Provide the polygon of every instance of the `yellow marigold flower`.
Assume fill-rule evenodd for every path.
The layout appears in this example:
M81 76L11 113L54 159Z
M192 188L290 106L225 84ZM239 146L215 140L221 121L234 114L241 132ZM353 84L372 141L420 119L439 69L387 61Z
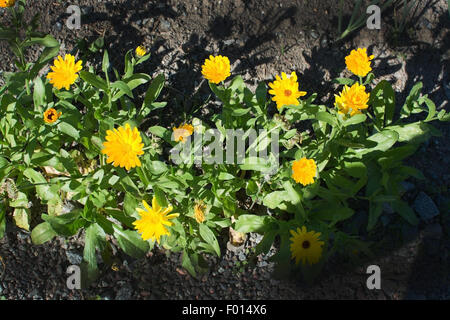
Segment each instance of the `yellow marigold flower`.
M205 215L206 205L202 202L204 201L200 201L194 205L194 214L195 218L198 223L203 223L205 219Z
M165 227L174 225L170 220L179 216L179 214L172 214L168 215L173 209L171 205L163 210L157 202L156 197L153 197L152 204L151 208L144 199L142 203L146 210L141 209L136 207L136 209L139 214L141 219L135 221L133 224L138 232L141 233L142 239L146 241L150 239L159 243L161 236L166 235L170 235L169 230Z
M315 161L311 159L304 158L294 161L292 167L292 177L297 183L301 183L304 186L314 183L314 178L316 174L317 167Z
M202 74L206 79L215 84L218 84L224 80L231 75L231 68L229 58L221 55L215 56L210 55L209 59L206 59L202 67Z
M356 50L352 50L351 52L345 59L346 64L348 69L357 76L364 77L372 70L371 66L371 61L374 57L374 55L368 56L366 48L359 48Z
M277 108L280 109L284 105L299 105L298 98L306 95L307 93L303 91L299 91L298 88L297 76L295 72L292 72L289 78L287 76L283 71L281 79L277 74L275 82L269 83L270 88L269 93L275 96L271 99L277 103Z
M45 122L50 124L56 122L57 120L62 114L61 112L57 112L54 108L47 109L44 113L43 117Z
M140 134L137 128L131 129L130 125L127 122L124 127L120 127L117 129L107 130L106 142L103 143L104 147L102 153L107 155L107 163L112 163L115 167L119 166L124 167L128 170L137 166L141 166L141 163L137 156L144 154L142 139Z
M141 57L145 55L147 52L145 48L146 47L140 46L138 46L135 51L137 56Z
M322 247L324 244L324 242L319 240L321 233L312 231L307 232L305 225L301 228L297 228L297 231L290 230L290 232L293 237L290 238L291 242L290 249L292 258L296 260L296 265L302 260L302 264L309 263L310 265L318 263L321 257L322 253Z
M75 63L75 58L70 54L65 54L64 60L60 55L54 61L54 66L50 67L53 72L48 73L47 78L50 79L50 83L56 88L60 90L63 86L66 90L69 90L70 85L74 83L78 77L78 73L82 68L82 61L80 60Z
M7 7L11 7L15 5L16 0L0 0L0 7L6 8Z
M356 82L352 87L345 86L343 90L339 96L335 94L335 106L339 109L339 113L344 114L350 114L350 116L361 113L361 110L368 108L369 94L365 92L365 87Z
M183 124L178 128L174 127L173 130L174 140L177 142L182 141L180 142L184 143L186 142L186 138L192 135L194 131L194 127L192 125L188 124Z

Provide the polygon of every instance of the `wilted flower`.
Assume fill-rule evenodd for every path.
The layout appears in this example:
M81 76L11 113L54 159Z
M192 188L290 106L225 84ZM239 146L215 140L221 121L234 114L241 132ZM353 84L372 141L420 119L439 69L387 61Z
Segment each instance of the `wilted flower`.
M221 55L215 56L210 55L209 59L206 59L202 67L202 74L206 79L215 84L218 84L223 81L230 76L231 72L231 68L229 58Z
M206 206L203 201L198 201L194 206L194 214L195 218L198 223L203 223L205 219L205 214Z
M81 60L75 63L75 58L70 54L66 54L64 60L59 55L54 61L54 66L49 67L54 71L47 74L47 78L50 79L50 82L55 88L60 89L64 87L67 91L69 89L70 85L74 83L78 77L78 73L82 68L82 62Z
M322 247L324 244L324 242L319 240L321 233L313 231L307 232L305 225L301 228L297 228L297 231L290 230L290 232L293 237L290 238L291 242L290 249L292 258L296 260L296 265L302 260L302 264L309 263L310 265L315 264L320 260L322 253Z
M131 129L130 125L127 122L124 127L119 127L118 129L108 130L105 132L107 133L106 140L103 144L105 148L101 152L107 155L107 163L111 163L115 166L125 167L127 171L137 166L141 166L141 163L137 156L144 154L142 139L137 128Z
M173 130L174 140L177 142L182 141L180 142L184 143L186 142L186 138L192 135L194 131L194 127L192 125L188 124L184 124L179 127L174 127Z
M306 92L298 90L297 74L293 71L288 79L286 73L282 72L282 77L280 78L277 74L275 82L269 83L269 86L273 89L269 90L270 94L275 96L271 99L276 102L278 110L285 105L299 105L298 98L303 96L307 94Z

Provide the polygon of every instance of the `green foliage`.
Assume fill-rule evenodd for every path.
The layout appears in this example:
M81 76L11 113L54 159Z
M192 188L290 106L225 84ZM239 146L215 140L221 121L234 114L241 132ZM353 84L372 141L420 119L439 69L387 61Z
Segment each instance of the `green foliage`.
M239 232L258 232L264 236L255 253L267 253L272 245L279 240L280 249L272 259L278 263L278 271L285 272L294 268L290 246L291 231L304 226L321 234L320 238L325 244L318 266L302 266L305 279L313 279L330 255L356 250L369 255L368 245L358 240L358 234L345 234L341 227L359 210L354 205L355 201L367 207L368 230L375 228L382 213L384 203L388 203L406 223L417 224L419 219L401 196L401 182L410 177L424 179L418 170L404 165L403 161L417 150L419 144L441 133L429 123L436 120L449 121L449 115L444 111L437 112L436 107L426 94L421 93L422 83L415 84L400 111L391 83L380 81L370 93L369 106L363 113L348 117L327 106L313 103L318 94L312 94L297 105L282 106L274 116L268 111L272 106L265 83L260 83L253 93L239 75L222 85L209 84L221 104L221 111L204 121L196 118L188 119L194 129L194 141L174 141L171 129L155 123L145 132L143 123L153 111L167 107L167 102L158 101L165 84L163 74L152 76L134 72L136 65L145 62L150 56L135 57L131 50L125 55L124 70L120 72L111 67L108 51L104 50L101 71L84 67L76 83L67 90L54 88L46 77L37 75L58 52L59 44L50 36L37 34L20 20L23 1L20 1L11 26L0 28L0 38L9 42L12 52L16 54L18 71L7 75L0 93L0 238L4 234L7 217L11 215L18 227L31 230L33 244L42 244L57 236L71 237L84 229L85 241L83 269L90 281L98 275L97 251L105 257L111 255L111 245L107 240L113 238L124 253L140 259L157 245L163 249L182 253L182 266L193 275L204 272L207 265L203 254L221 255L222 237L230 227ZM140 157L141 165L127 170L107 163L107 156L101 152L108 131L126 124L139 128L145 152ZM141 217L137 212L143 200L150 204L154 196L162 209L172 207L170 214L178 213L158 242L143 239L132 224ZM318 168L312 184L303 185L292 179L292 162L304 158L313 159ZM240 132L249 142L243 154L231 153L232 162L227 162L228 129ZM44 45L44 51L35 63L24 62L24 49L31 45ZM194 161L197 153L209 147L223 162ZM43 115L50 107L62 112L61 117L53 124L44 122ZM180 162L174 164L175 156L161 152L167 147L180 151L189 146L187 154L180 152ZM212 140L195 141L196 134L205 134L217 129ZM423 120L411 123L409 115L426 112ZM356 80L340 78L334 81L341 85L352 85ZM353 14L347 33L361 23ZM30 29L19 43L17 30L23 27ZM29 202L40 203L44 211L34 212ZM278 155L270 152L273 140L280 148ZM40 213L41 222L34 227L32 216ZM370 73L361 84L370 84L375 76ZM145 88L143 97L139 97L136 88ZM267 157L255 156L255 152L267 153ZM249 138L255 130L259 133L253 140ZM302 125L311 129L300 132Z

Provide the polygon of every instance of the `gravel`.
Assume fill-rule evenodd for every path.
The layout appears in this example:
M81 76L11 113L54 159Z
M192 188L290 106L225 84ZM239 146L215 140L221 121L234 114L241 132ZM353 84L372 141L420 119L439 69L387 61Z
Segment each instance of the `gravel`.
M416 212L418 213L422 220L427 221L431 220L433 218L439 215L439 211L436 205L433 201L427 194L422 191L421 191L416 198L414 202L413 206Z

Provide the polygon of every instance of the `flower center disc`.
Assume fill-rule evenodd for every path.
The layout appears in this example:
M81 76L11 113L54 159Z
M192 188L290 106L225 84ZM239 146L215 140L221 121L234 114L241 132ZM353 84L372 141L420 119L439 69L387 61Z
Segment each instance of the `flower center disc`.
M292 91L288 89L287 89L284 91L285 95L286 96L290 96L292 93Z
M310 246L310 242L309 241L305 241L302 243L302 247L305 249L308 249Z

